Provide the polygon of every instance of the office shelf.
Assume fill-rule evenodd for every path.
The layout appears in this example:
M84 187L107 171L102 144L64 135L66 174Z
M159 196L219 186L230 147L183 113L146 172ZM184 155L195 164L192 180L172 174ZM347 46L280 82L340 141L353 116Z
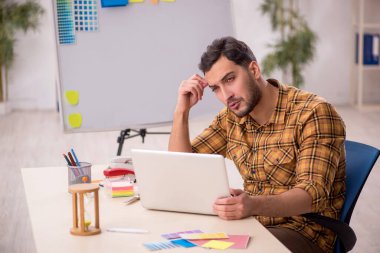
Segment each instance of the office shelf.
M352 2L354 4L353 8L354 14L353 12L354 22L353 21L354 34L359 34L358 45L358 63L353 62L353 83L355 92L354 93L354 102L357 107L362 108L376 108L380 109L380 100L375 103L371 102L371 103L366 102L364 96L364 88L367 87L368 89L368 83L365 78L369 75L374 75L374 72L378 72L380 76L380 65L363 65L363 50L364 42L363 35L367 32L380 34L380 19L377 14L372 13L372 10L376 10L379 5L380 1L366 0L356 0ZM375 79L378 86L377 86L376 90L380 90L380 77ZM357 46L355 43L355 48Z

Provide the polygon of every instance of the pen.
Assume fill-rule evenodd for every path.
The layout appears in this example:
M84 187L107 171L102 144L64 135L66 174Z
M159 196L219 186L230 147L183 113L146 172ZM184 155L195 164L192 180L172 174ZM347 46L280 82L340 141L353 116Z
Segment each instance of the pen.
M71 152L73 156L73 158L74 158L77 165L78 166L80 166L79 160L78 159L73 149L74 148L71 148Z
M71 148L71 152L73 156L73 158L74 158L76 163L79 168L79 170L82 176L84 174L82 168L80 167L80 163L73 149L74 148Z
M128 233L148 233L148 231L144 229L127 228L107 228L108 233L109 232L113 232Z
M64 154L63 155L66 161L69 166L73 166L72 165L69 160L67 156Z
M140 198L140 196L135 196L130 199L123 202L126 203L128 205L133 203L139 200Z
M78 166L75 162L70 152L68 152L68 156L70 160L72 166Z
M64 154L63 155L68 165L69 166L73 166L68 157ZM77 176L79 175L77 171L73 168L70 168L76 177Z

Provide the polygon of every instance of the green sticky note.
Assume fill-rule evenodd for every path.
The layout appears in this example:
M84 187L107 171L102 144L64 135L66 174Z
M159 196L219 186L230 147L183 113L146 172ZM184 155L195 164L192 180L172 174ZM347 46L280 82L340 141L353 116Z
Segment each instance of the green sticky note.
M79 92L75 90L68 90L67 92L66 90L66 94L65 92L67 102L71 105L77 105L79 101Z
M80 113L73 113L69 115L68 118L69 125L73 128L80 128L82 123L82 117Z

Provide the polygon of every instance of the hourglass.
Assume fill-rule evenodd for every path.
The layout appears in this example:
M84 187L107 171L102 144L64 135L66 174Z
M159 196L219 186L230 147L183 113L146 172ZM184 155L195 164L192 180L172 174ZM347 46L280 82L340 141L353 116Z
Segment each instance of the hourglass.
M98 193L99 189L99 186L92 184L76 184L69 187L69 192L72 193L73 219L73 226L70 231L71 234L84 236L91 235L100 234L101 230L99 226L99 197ZM87 214L91 213L91 208L90 204L94 204L93 208L94 212L94 218ZM85 204L85 198L88 198L86 205ZM79 211L78 208L78 198L79 200ZM95 218L94 223L91 219ZM95 226L91 226L92 223Z

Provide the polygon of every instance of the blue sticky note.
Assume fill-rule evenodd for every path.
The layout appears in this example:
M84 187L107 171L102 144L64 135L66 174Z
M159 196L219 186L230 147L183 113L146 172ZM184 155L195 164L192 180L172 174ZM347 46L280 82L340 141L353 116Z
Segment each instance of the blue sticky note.
M101 0L101 5L103 8L110 7L126 6L128 4L128 0Z
M174 244L181 246L185 248L188 248L198 246L195 244L191 243L191 242L184 239L179 239L175 240L170 241Z

